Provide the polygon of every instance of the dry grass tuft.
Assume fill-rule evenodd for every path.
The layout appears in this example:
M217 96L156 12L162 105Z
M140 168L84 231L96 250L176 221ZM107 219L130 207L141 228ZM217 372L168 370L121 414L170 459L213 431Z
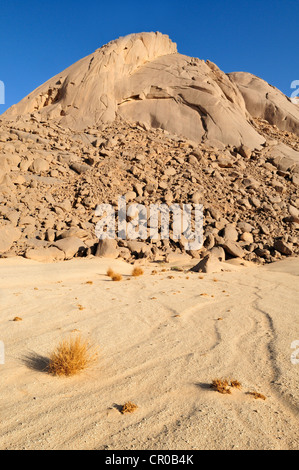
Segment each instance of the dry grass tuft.
M144 270L142 268L138 267L134 267L133 271L132 272L132 276L136 277L141 276L144 274Z
M66 339L61 342L50 356L48 368L48 372L56 376L74 376L97 361L98 355L96 348L90 345L87 340L82 339L80 335L79 337Z
M123 414L127 413L131 413L135 412L138 408L139 407L131 402L128 402L124 404L121 410L122 415Z
M231 391L229 385L229 381L226 379L214 379L212 382L211 388L212 388L216 391L222 394L231 394Z
M230 382L230 386L233 388L241 389L242 387L241 383L237 380L233 380Z
M123 278L121 277L123 276L119 274L114 272L110 267L107 271L107 276L111 278L113 282L114 281L117 282L117 281L121 281Z
M19 322L22 321L22 318L18 317L16 317L12 320L15 322Z
M211 388L212 388L216 391L222 394L231 394L231 389L235 388L239 389L243 388L242 387L241 383L237 380L233 380L223 379L215 379L212 381Z
M107 271L107 276L111 278L112 278L115 273L114 272L110 267Z
M257 392L247 392L247 394L253 396L255 399L259 399L266 400L266 397L263 395Z

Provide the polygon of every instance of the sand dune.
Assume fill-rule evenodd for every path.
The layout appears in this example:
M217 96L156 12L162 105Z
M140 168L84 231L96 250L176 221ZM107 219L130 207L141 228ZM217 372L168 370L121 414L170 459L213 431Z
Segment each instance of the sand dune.
M275 449L298 449L298 394L297 381L299 366L291 363L291 343L299 338L298 319L298 287L299 259L293 258L262 267L227 266L232 271L203 275L169 270L171 265L146 264L144 276L134 279L129 277L133 267L120 260L79 259L53 264L44 264L22 259L0 260L1 305L0 338L5 343L6 363L0 366L1 408L0 449ZM65 379L53 377L42 371L43 361L61 339L79 332L100 347L99 364L76 377ZM242 382L242 390L233 390L232 395L221 395L210 388L211 380L217 377L227 377ZM134 414L123 415L118 410L126 401L131 401L139 406ZM104 275L109 266L123 275L123 282L113 282ZM266 400L256 400L248 394L252 390L266 395ZM12 322L17 315L22 321ZM158 274L150 274L154 268Z

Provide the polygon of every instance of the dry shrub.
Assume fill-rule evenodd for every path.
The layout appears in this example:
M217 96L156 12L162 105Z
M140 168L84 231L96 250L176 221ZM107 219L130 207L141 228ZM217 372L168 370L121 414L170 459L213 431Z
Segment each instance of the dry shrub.
M113 277L114 273L114 272L110 267L107 271L107 276L111 278Z
M232 380L230 384L231 387L234 388L241 389L242 387L241 383L237 380Z
M19 322L22 321L22 318L18 317L16 317L12 320L15 322Z
M144 274L144 270L142 268L138 267L134 267L132 274L132 276L136 277L141 276Z
M114 281L120 281L124 278L121 277L123 276L119 274L114 272L110 267L107 271L107 276L111 278L113 282Z
M139 407L131 402L128 402L124 404L121 410L122 415L123 414L127 413L131 413L135 412L138 408Z
M214 379L212 382L211 388L222 394L231 394L231 391L229 385L229 381L226 379Z
M252 396L256 399L259 399L266 400L266 397L263 395L257 392L248 392L247 394Z
M98 356L97 349L89 344L87 340L82 339L80 335L77 337L71 337L62 341L50 356L48 368L48 372L56 376L72 376L77 374L97 361Z
M237 380L233 380L223 379L215 379L212 381L211 388L212 388L216 391L222 394L231 394L231 388L234 388L241 389L242 387L241 383Z

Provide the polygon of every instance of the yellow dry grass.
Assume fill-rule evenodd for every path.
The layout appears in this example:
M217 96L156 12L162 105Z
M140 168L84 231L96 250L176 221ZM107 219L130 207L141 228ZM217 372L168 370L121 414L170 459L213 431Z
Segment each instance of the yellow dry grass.
M98 357L97 349L89 344L87 340L82 339L80 335L76 337L71 337L68 339L64 339L56 348L51 355L49 361L48 372L56 376L67 376L65 377L73 376L95 363Z
M222 394L231 394L230 386L229 385L229 381L226 379L213 379L212 382L211 388L212 388L216 391Z
M123 278L121 274L115 273L110 267L107 271L106 275L112 279L112 281L118 282L122 280Z
M134 267L133 271L132 272L132 276L136 277L141 276L144 274L144 270L142 268L138 267Z
M135 412L138 408L139 407L131 402L128 402L124 404L121 410L122 415L123 414L127 413L131 413Z
M237 380L233 380L230 382L230 386L233 388L241 389L242 387L241 383Z
M263 395L257 392L249 392L246 394L253 396L254 399L259 399L266 400L266 397Z

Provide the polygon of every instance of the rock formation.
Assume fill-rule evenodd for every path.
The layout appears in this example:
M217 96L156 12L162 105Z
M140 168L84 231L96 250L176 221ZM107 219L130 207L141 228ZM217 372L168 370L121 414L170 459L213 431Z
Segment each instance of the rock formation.
M63 126L78 130L101 125L115 120L117 114L131 121L137 120L151 127L158 127L198 142L209 140L218 140L226 144L235 145L243 144L251 148L258 147L265 141L250 124L250 116L246 109L244 100L238 88L215 64L179 54L174 43L166 36L159 33L144 33L132 35L113 41L89 56L76 63L44 84L7 112L5 116L12 118L29 113L39 114L41 119L51 119Z
M0 125L0 257L19 255L41 261L69 259L75 256L91 255L121 257L127 260L138 258L170 259L185 253L184 240L177 240L171 236L169 240L143 241L116 240L111 243L99 243L94 232L98 219L95 210L99 203L112 203L116 209L118 197L125 195L128 203L135 202L148 206L153 203L203 203L205 220L203 249L187 253L190 257L209 260L211 254L219 260L236 257L259 263L270 262L283 257L299 254L298 230L299 226L299 108L280 92L257 77L242 73L224 74L215 64L179 54L169 38L159 33L141 33L113 41L47 82L1 116Z

